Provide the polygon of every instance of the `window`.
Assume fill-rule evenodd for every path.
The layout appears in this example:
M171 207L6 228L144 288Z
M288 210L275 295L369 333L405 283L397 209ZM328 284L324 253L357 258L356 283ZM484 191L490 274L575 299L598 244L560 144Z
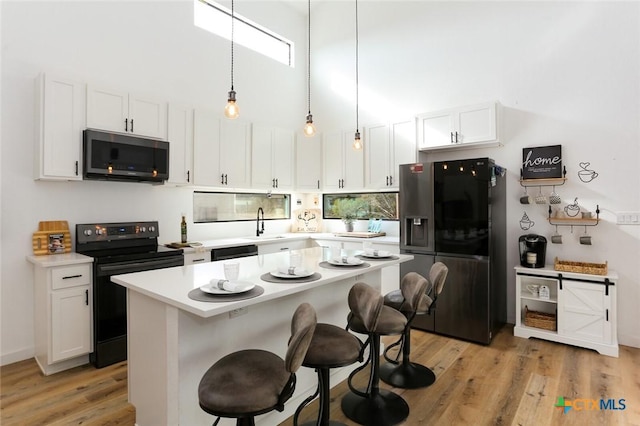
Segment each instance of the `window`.
M294 43L283 37L234 12L234 42L269 57L290 67L294 68ZM194 0L194 25L226 39L231 41L231 10L211 0Z
M225 193L207 192L195 191L193 195L193 217L194 223L202 223L236 221L256 220L258 208L262 207L264 211L264 215L265 219L290 219L290 194Z
M348 199L361 201L360 206L356 215L357 219L375 219L398 220L399 216L398 209L398 192L387 192L383 193L364 193L342 194L323 194L323 219L341 219L340 215L333 211L333 207L336 200L341 200Z

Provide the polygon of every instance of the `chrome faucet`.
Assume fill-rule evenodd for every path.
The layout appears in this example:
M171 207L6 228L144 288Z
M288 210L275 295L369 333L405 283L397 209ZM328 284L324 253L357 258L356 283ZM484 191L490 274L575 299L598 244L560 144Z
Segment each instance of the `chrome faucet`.
M257 213L256 232L256 236L258 237L262 234L264 233L264 211L262 207L259 207ZM260 228L260 213L262 213L262 225Z

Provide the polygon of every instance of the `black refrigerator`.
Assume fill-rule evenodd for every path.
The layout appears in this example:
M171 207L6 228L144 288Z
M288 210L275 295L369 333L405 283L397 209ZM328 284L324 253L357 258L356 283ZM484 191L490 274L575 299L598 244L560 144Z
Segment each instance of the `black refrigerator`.
M493 336L506 320L506 185L503 170L488 158L469 159L401 165L399 174L400 252L414 256L414 260L400 264L401 277L413 270L428 278L429 270L434 262L442 262L450 269L443 290L438 299L436 309L429 315L416 316L412 327L483 344L489 344Z

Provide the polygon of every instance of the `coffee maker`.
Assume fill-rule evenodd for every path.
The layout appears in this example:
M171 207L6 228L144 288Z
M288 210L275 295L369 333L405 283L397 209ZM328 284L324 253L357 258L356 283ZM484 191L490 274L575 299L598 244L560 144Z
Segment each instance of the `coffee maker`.
M546 247L547 241L544 236L533 234L519 236L520 263L522 267L537 268L543 268L545 265Z

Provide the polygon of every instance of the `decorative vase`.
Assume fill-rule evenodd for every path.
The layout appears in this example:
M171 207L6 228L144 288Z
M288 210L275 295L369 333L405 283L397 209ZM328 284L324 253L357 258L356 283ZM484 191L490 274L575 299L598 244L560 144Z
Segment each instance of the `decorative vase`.
M352 222L345 222L346 233L347 232L353 232L354 230L354 223Z

